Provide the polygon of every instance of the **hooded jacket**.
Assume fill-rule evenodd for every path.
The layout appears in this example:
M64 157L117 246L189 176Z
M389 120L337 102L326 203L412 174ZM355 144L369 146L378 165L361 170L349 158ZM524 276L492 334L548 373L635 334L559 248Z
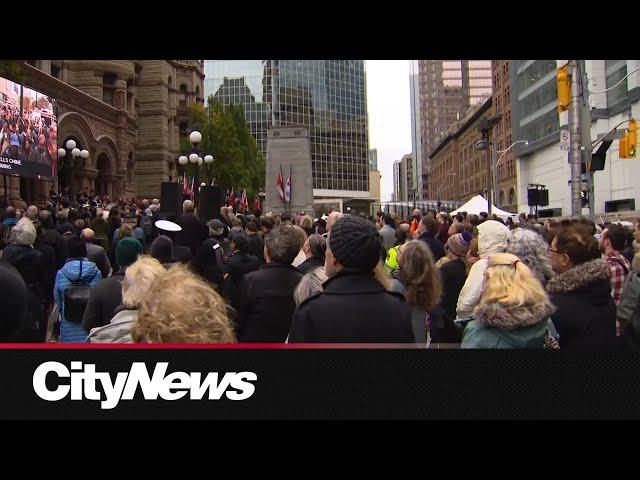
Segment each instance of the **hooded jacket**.
M475 306L477 305L480 299L484 277L488 262L488 258L492 255L503 252L507 246L507 242L511 232L509 228L499 222L493 220L489 220L482 223L478 226L478 252L480 259L471 268L466 281L461 291L458 299L456 311L459 318L467 317L471 315Z
M131 331L138 319L138 310L129 307L121 306L116 311L116 313L109 324L101 327L91 329L90 333L86 341L89 343L133 343L131 336Z
M485 304L477 306L472 317L455 320L458 325L465 326L462 340L461 348L543 348L548 330L556 340L558 336L549 316L555 308L549 303L540 302L532 305L514 305L506 306L499 303Z
M69 322L64 318L64 292L68 287L72 285L72 281L80 281L86 285L93 287L102 277L100 272L94 263L85 258L74 258L67 261L61 270L57 271L54 289L54 299L59 308L61 313L60 336L61 343L77 343L84 342L87 336L87 332L83 329L82 324Z
M557 309L551 317L560 336L560 346L587 345L612 345L616 343L616 309L614 300L611 295L611 272L607 263L601 259L596 259L576 266L565 272L556 276L547 283L546 288L550 295L550 299Z

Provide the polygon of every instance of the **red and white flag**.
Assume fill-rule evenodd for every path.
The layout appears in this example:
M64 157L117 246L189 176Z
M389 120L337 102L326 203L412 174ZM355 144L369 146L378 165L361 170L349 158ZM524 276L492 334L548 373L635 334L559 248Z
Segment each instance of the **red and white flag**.
M246 189L243 190L242 198L242 202L241 200L243 212L247 212L249 208L248 199L247 195L246 194Z
M290 174L286 181L285 192L284 191L285 197L285 201L290 203L291 199L291 168L290 170Z
M280 167L280 171L278 175L277 182L277 188L279 197L282 202L285 202L284 184L283 180L282 171Z

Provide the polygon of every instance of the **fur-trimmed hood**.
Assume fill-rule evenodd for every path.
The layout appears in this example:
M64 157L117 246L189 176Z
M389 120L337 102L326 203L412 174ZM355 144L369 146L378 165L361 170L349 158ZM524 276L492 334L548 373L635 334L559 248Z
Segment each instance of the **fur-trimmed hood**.
M576 266L565 272L549 280L546 286L548 292L556 294L563 294L572 292L584 287L590 286L597 282L611 279L611 272L609 267L605 261L601 259L596 259Z
M544 302L540 302L535 304L516 305L506 306L499 303L486 304L482 304L476 307L474 311L474 316L477 323L484 327L492 327L504 330L511 330L534 326L546 320L554 312L555 308L551 303Z

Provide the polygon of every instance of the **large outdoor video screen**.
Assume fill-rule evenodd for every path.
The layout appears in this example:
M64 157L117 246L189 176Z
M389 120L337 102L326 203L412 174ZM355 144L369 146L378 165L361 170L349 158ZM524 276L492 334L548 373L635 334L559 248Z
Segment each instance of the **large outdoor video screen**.
M57 128L55 99L22 85L0 77L0 173L49 180L55 179L57 172Z

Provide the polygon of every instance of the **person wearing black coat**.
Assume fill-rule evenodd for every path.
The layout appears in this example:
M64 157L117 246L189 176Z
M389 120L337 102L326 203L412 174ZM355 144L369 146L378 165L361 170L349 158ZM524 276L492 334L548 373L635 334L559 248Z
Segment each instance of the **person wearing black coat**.
M122 283L124 280L124 275L127 267L136 261L138 255L142 254L142 246L137 239L130 237L125 237L119 241L115 251L116 264L118 268L109 278L99 280L91 289L89 297L82 321L82 327L86 332L90 332L92 328L100 327L109 324L115 313L116 308L122 303Z
M617 344L616 329L616 307L611 292L611 271L607 263L601 259L597 241L591 233L570 227L565 227L554 238L549 250L552 267L558 275L547 282L546 288L556 309L551 318L559 335L559 347L592 345L596 346Z
M174 244L175 248L179 246L188 247L191 253L191 257L195 257L198 249L202 242L208 238L209 234L209 230L206 224L197 216L193 213L194 209L192 201L186 200L183 204L183 213L175 222L183 229L175 234Z
M224 267L225 278L222 283L221 290L223 295L234 309L239 310L240 295L238 288L243 277L249 273L258 270L260 266L258 258L248 253L248 238L243 234L235 234L231 243L232 255L228 258Z
M438 224L431 216L424 216L418 228L419 235L418 240L425 242L430 249L436 262L445 255L444 247L439 239L435 237L435 236L438 231Z
M67 250L66 243L62 235L55 229L52 214L49 210L41 210L38 216L39 222L42 228L42 232L39 236L38 241L45 244L49 245L53 248L55 255L55 273L62 268L66 262L67 256Z
M246 225L245 231L248 241L248 254L255 256L259 260L260 264L264 264L264 241L258 234L258 227L255 222L251 221Z
M440 266L440 271L442 290L441 302L431 311L431 327L430 334L432 343L440 343L453 344L462 342L463 330L457 327L454 323L457 316L456 311L459 295L467 279L467 274L465 258L473 238L472 233L466 232L453 235L447 241L446 248L448 260Z
M2 315L0 315L0 342L30 342L37 341L38 337L37 333L39 318L34 315L34 311L30 306L29 292L21 274L10 264L4 260L0 260L0 295L0 305L2 305Z
M373 272L380 260L380 240L373 224L357 216L347 215L336 221L330 232L327 244L325 268L329 280L324 283L322 292L311 296L300 304L294 315L288 339L288 343L416 343L411 317L411 309L401 294L390 292L376 279Z
M266 264L260 266L259 270L245 274L238 286L240 297L237 321L237 337L239 342L269 342L282 343L286 340L295 308L293 293L303 276L291 264L301 249L299 237L292 225L283 224L271 231L265 238L265 250Z
M49 273L43 253L33 247L36 237L36 230L32 222L26 218L20 220L13 228L10 236L11 242L3 251L2 258L18 270L23 279L28 290L28 306L33 317L37 319L38 332L39 340L44 341L44 333L46 329L46 323L45 314L48 296L47 288L50 282Z
M318 267L324 267L325 262L326 240L322 235L313 233L307 238L303 247L303 251L306 256L306 260L297 267L298 269L303 275L308 273Z

